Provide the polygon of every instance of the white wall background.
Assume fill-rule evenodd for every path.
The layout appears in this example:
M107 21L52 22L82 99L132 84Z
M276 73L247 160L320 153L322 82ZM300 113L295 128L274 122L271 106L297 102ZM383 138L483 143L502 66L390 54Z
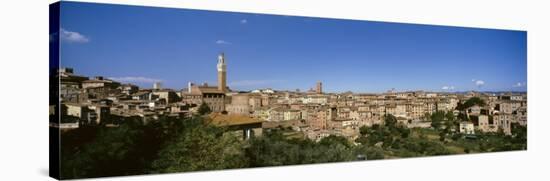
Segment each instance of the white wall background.
M547 130L550 126L547 113L548 106L549 80L550 24L548 20L550 6L544 1L508 1L504 0L492 1L466 0L453 1L429 0L389 0L378 2L339 0L326 1L288 0L267 1L261 0L236 1L228 0L90 0L96 2L215 10L339 18L444 25L524 30L528 30L528 92L529 100L528 151L471 155L450 156L361 162L235 170L147 176L115 177L101 180L249 180L312 180L316 179L327 180L448 180L508 180L541 179L548 178L547 172L550 151L548 144L550 137ZM2 1L0 12L0 133L0 180L53 180L47 177L48 169L48 125L47 121L48 87L48 4L55 1L50 0L20 1Z

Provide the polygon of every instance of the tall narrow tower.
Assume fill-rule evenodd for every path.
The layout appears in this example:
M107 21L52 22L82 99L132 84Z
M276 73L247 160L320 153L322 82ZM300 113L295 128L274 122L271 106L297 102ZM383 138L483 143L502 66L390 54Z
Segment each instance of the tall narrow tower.
M224 53L221 53L218 57L217 72L218 70L218 90L225 92L226 92L226 65L225 60Z
M318 81L316 85L316 93L318 94L322 94L322 82Z

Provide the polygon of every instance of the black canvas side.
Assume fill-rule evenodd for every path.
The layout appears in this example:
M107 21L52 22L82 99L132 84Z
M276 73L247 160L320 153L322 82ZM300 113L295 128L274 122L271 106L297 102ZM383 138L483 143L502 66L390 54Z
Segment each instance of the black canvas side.
M49 115L49 176L60 180L60 134L59 125L60 121L59 84L58 68L59 70L59 32L60 22L59 24L60 16L60 2L49 5L49 110L50 108Z

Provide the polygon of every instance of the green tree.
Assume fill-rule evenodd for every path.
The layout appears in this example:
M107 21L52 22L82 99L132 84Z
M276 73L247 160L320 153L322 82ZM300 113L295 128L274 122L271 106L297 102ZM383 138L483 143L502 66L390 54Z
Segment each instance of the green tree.
M431 121L431 114L427 112L425 113L424 114L424 119L427 121Z
M243 148L245 144L238 137L230 132L226 132L220 128L209 125L200 121L196 121L188 125L182 130L180 135L175 139L167 144L158 154L158 159L153 162L152 167L154 172L166 173L188 171L225 169L232 168L242 168L248 166L248 161Z
M250 166L254 167L269 166L287 165L292 164L296 164L300 163L300 145L295 142L291 143L290 141L286 139L280 130L276 129L265 131L262 137L255 138L250 141L250 146L246 148L246 154L250 161Z
M385 126L392 128L396 126L397 124L397 118L391 114L387 114L386 116L385 114L384 122Z
M439 140L442 142L446 141L445 140L446 132L445 131L441 131L439 134Z
M208 114L212 112L210 108L207 103L204 102L199 106L198 111L199 115L204 115Z
M455 114L451 111L448 111L445 115L445 120L444 122L446 134L450 132L450 130L457 130L458 124L459 124L458 121L454 115Z
M280 130L268 130L263 136L251 140L250 146L246 148L247 157L250 159L250 166L255 167L270 166L285 165L302 164L321 163L347 161L355 160L356 156L354 152L354 147L346 138L334 135L323 138L317 143L314 142L308 139L288 139L282 134Z
M457 119L459 119L461 121L470 121L470 120L466 114L462 111L460 112L459 113L457 117Z
M359 130L361 135L364 136L368 134L369 134L370 130L370 128L364 125L365 126L361 126Z
M351 143L344 137L332 135L329 136L324 138L319 141L319 144L327 146L340 144L348 148L352 147L351 146Z
M438 111L434 113L430 116L431 121L432 121L431 125L434 129L439 130L443 124L445 120L445 112L443 111Z
M411 130L402 124L398 124L396 119L393 115L389 114L385 116L385 125L380 125L376 124L369 128L365 126L360 127L360 132L361 136L354 141L363 145L367 145L372 146L378 143L382 142L382 146L386 148L388 147L399 146L399 143L395 143L401 139L410 137Z
M485 106L486 105L485 101L478 97L473 97L471 98L470 98L463 103L459 103L457 106L457 109L463 111L475 105L481 106Z
M318 161L315 163L336 162L347 161L351 161L356 159L356 155L354 154L352 146L345 137L331 135L322 139L317 147L319 156Z
M410 129L406 128L408 127L402 126L398 126L400 127L397 127L398 132L399 131L401 138L408 138L411 132Z
M63 179L107 176L124 175L138 174L134 168L134 166L139 165L139 154L136 154L138 150L139 140L143 135L143 131L135 127L124 124L117 128L100 128L99 132L93 141L80 147L76 147L73 151L63 153L61 157L61 176Z
M384 151L382 148L378 147L364 145L360 145L355 148L355 154L358 155L364 155L366 156L366 160L375 160L384 159Z
M358 137L355 141L357 143L359 143L363 145L368 145L369 143L368 137L364 135L362 135Z
M527 127L525 126L523 126L518 123L512 123L511 126L511 133L512 131L511 140L510 138L511 143L515 145L514 148L514 149L521 150L526 150L527 148Z

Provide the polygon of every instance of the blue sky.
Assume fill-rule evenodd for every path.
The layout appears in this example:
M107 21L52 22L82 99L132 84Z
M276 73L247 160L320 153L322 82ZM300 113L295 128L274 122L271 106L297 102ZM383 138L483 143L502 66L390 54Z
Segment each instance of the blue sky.
M308 89L314 87L317 81L322 81L326 92L384 92L393 88L397 90L458 91L478 90L483 91L526 91L527 71L527 33L523 31L514 31L360 21L272 15L221 12L178 9L63 2L61 6L60 55L61 66L74 68L77 74L89 76L101 75L125 82L133 83L146 88L156 81L161 81L166 88L183 89L188 82L216 84L216 70L217 56L221 51L226 54L228 84L232 89L245 90L260 88L272 88L281 90Z

